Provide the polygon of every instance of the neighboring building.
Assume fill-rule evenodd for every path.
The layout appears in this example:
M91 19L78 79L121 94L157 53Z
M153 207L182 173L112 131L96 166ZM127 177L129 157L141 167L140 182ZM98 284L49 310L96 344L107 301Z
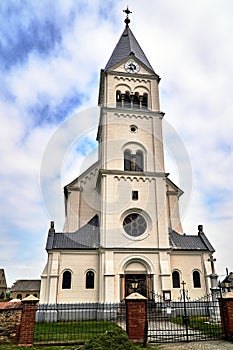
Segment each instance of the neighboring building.
M41 295L40 302L45 303L82 302L119 302L135 290L151 299L158 293L175 299L180 296L181 281L185 281L191 298L201 297L210 291L211 260L214 249L203 232L202 226L198 225L198 235L188 235L183 233L179 212L179 198L183 192L169 178L165 170L162 125L164 114L160 109L159 92L160 78L151 65L129 27L129 20L127 15L125 28L105 68L101 70L99 92L100 117L97 138L99 146L99 160L64 188L66 217L64 232L55 232L53 221L48 234L47 245L48 261L42 274Z
M40 296L40 289L41 281L39 280L17 280L12 286L10 289L10 295L11 299L22 299L30 295L32 295L38 298L39 300Z
M7 287L5 275L4 269L0 269L0 300L5 298L6 297Z
M225 278L221 281L219 286L222 290L222 292L233 292L233 272L228 273L228 269L227 268L227 273Z

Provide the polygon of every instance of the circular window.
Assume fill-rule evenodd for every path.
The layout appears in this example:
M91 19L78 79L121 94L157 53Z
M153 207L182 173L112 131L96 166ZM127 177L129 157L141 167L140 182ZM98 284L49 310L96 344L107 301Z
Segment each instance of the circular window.
M147 225L145 220L144 217L139 214L135 213L134 213L127 215L123 221L123 227L126 233L132 236L136 237L141 235L146 231Z
M137 132L138 129L137 126L133 125L130 126L130 131L134 133Z

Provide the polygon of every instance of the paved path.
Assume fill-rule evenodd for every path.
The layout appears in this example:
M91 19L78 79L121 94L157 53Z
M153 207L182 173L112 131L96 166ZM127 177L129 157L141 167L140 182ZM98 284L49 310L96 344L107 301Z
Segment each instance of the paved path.
M167 321L162 321L160 322L150 322L149 325L148 337L148 341L157 342L157 343L162 342L166 340L171 342L174 341L181 342L186 341L187 337L186 332L186 327L183 325L177 324ZM190 342L205 339L205 336L199 331L194 330L189 328L189 333L188 338Z
M233 343L228 342L224 341L201 341L203 342L199 342L179 343L173 343L161 344L159 345L159 349L164 350L168 350L172 349L179 350L233 350Z

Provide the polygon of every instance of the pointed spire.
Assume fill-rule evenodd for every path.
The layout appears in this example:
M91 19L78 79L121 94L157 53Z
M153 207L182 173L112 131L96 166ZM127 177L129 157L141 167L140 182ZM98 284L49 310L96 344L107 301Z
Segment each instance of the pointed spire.
M128 25L129 21L129 19L128 19L124 30L112 54L105 68L105 71L109 69L121 61L125 59L131 55L134 55L134 57L139 59L143 64L151 70L153 71L153 69L144 53Z

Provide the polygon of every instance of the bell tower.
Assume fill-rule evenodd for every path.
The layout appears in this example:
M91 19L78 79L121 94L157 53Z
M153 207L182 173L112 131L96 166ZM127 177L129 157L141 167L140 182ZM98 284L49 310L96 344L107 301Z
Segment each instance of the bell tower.
M164 114L160 111L159 94L159 76L156 74L129 27L130 20L128 16L130 12L127 8L125 21L126 26L105 68L101 70L99 96L99 105L101 109L98 134L100 169L98 179L98 189L101 200L101 216L100 220L101 236L101 247L142 247L169 248L168 231L171 225L171 221L168 197L168 181L164 166L164 157L162 127L162 121ZM181 229L178 216L174 221L179 224L175 228ZM177 206L178 196L172 205Z

